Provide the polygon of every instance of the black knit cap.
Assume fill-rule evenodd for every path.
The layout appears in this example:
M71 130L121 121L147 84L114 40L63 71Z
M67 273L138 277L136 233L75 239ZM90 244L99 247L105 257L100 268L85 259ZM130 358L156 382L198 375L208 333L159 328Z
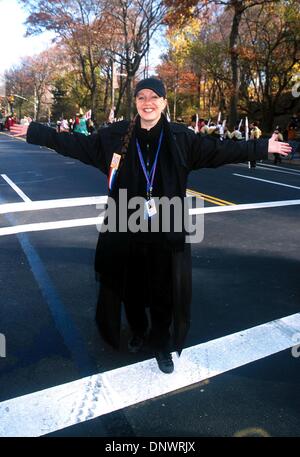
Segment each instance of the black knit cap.
M156 78L147 78L138 82L135 88L134 95L134 97L136 97L139 91L143 90L144 89L149 89L153 91L158 95L161 97L166 97L166 90L163 82L160 80Z

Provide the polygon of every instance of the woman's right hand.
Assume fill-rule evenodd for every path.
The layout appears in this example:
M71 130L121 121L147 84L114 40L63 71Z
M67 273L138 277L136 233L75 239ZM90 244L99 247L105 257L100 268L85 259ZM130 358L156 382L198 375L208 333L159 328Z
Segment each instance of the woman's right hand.
M16 137L20 136L24 136L28 133L27 132L29 125L24 125L16 124L12 126L11 125L10 132Z

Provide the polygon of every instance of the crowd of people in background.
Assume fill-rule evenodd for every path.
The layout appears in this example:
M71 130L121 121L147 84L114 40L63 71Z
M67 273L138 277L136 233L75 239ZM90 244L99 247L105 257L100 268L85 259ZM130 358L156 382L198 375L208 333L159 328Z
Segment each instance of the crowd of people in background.
M85 114L79 112L75 114L75 118L71 118L68 120L64 118L59 119L56 124L56 128L58 132L65 131L72 133L74 132L79 133L86 135L92 134L95 130L95 125L93 120Z
M190 120L188 128L192 130L197 134L202 136L209 135L224 140L229 139L238 141L247 139L256 141L264 135L260 127L259 121L251 121L248 128L248 138L246 136L245 120L241 120L234 128L231 132L227 129L226 122L215 122L201 118L198 119L198 115L193 115ZM272 133L276 134L279 141L288 141L293 148L291 156L292 158L296 152L300 152L300 113L298 114L294 113L287 125L286 128L277 125ZM277 153L274 157L274 164L281 163L282 159L280 155ZM250 167L255 169L256 161L250 161ZM184 122L182 118L177 118L177 122L182 123Z
M187 126L197 134L202 135L209 135L224 140L229 139L237 141L246 139L245 130L245 119L241 120L231 131L227 128L225 120L221 123L220 121L215 122L201 118L196 114L191 117ZM89 114L80 110L74 117L69 119L61 118L56 121L56 129L59 133L64 131L80 133L86 135L91 135L99 128L104 128L112 122L104 122L98 128ZM291 156L292 159L296 152L300 152L300 113L294 113L285 128L278 125L275 128L273 133L277 134L278 141L288 141L293 148ZM0 111L0 131L10 131L11 127L15 124L29 125L32 120L30 116L24 116L19 120L15 114L6 115ZM256 140L263 136L263 134L258 121L253 121L249 123L248 132L248 140ZM279 164L282 160L281 155L277 154L274 157L274 164ZM179 117L175 120L179 123L185 123L183 118ZM250 167L254 169L256 165L255 161L250 161ZM117 119L122 120L123 118Z
M15 114L11 114L6 116L4 113L0 112L0 131L6 131L4 130L10 131L11 127L16 124L27 125L29 125L32 120L32 118L28 116L23 116L20 120Z

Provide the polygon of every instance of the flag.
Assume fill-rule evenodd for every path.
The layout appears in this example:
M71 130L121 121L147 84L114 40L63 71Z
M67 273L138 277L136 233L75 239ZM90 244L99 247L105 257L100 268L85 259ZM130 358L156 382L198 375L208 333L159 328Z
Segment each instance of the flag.
M28 125L25 125L15 124L10 127L10 133L15 136L25 136L27 133Z
M245 140L248 141L249 139L249 130L248 121L248 117L245 117ZM252 162L248 161L248 168L251 168L251 163Z
M109 114L108 121L108 122L113 123L115 120L115 107L112 107Z
M245 140L248 141L249 139L249 130L248 121L248 117L246 117L245 120Z
M223 139L224 131L225 133L226 120L223 120L222 125L220 122L219 126L220 124L219 131L220 135Z
M199 117L197 113L196 115L196 122L195 129L195 133L199 133L199 127L198 125L199 121Z
M169 106L167 102L166 109L166 117L168 121L168 122L172 122L171 121L170 111Z
M92 110L91 109L85 113L85 118L86 120L91 119L92 114Z

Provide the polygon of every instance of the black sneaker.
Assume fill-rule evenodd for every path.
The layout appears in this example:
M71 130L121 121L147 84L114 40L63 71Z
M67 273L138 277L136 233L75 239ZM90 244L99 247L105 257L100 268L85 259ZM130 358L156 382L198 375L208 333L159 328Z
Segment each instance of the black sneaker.
M129 352L134 353L135 353L139 352L142 348L144 343L144 339L145 339L143 336L135 335L134 334L128 342L128 348Z
M159 369L163 372L167 374L169 374L173 372L174 370L174 364L173 362L171 353L163 351L160 351L155 354L156 360L158 364Z

